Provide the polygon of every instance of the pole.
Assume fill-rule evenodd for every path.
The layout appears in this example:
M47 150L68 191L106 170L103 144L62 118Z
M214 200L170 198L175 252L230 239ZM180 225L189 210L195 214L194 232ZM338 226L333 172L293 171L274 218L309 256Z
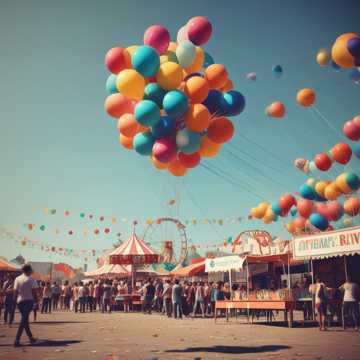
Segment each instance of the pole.
M247 259L246 260L246 265L247 263L246 267L247 271L246 275L247 283L247 318L249 324L249 318L250 314L249 309L249 265Z
M345 276L345 280L349 279L348 278L347 263L347 259L345 254L344 257L344 266Z
M289 299L291 299L291 282L290 267L290 256L288 253L288 265L287 263L288 267L288 287Z
M311 272L312 290L314 286L314 277L313 262L312 258L310 258ZM314 297L312 294L312 319L314 322L315 318L315 308Z
M229 278L230 289L232 289L232 274L231 270L228 270Z

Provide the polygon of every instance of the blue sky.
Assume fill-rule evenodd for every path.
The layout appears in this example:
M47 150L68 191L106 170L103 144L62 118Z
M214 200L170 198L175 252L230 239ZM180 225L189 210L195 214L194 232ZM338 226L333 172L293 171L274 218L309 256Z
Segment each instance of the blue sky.
M142 219L179 214L180 219L246 217L250 208L262 200L275 201L285 191L295 192L307 178L291 165L296 157L312 158L316 153L328 150L339 141L345 140L340 131L343 123L359 113L360 87L351 82L346 73L320 68L314 60L319 48L328 47L337 36L345 32L360 32L358 17L360 6L358 1L251 1L132 1L65 1L61 2L14 0L3 3L0 15L1 52L0 63L1 130L0 157L2 168L0 182L1 196L0 225L28 238L76 249L103 249L111 246L120 231L125 239L132 229L128 222L110 226L112 235L86 238L79 234L85 225L78 214L82 212L128 219ZM225 145L220 156L207 162L232 176L237 187L200 167L189 173L185 179L175 179L166 173L154 171L147 159L118 146L116 124L103 110L107 72L103 64L104 56L108 48L141 43L144 30L152 24L161 24L167 27L174 39L179 28L195 15L207 16L213 24L213 35L205 49L219 62L226 66L237 89L246 97L246 110L234 119L237 133L229 144ZM241 223L223 226L198 225L188 227L188 235L195 244L215 244L248 228L266 228L275 235L286 236L281 223L269 226L246 219ZM82 259L64 257L17 245L9 238L0 238L1 254L10 258L20 253L29 259L63 261L78 265L83 263ZM297 89L311 86L317 93L316 107L339 132L334 131L311 110L299 107L295 100ZM265 106L276 100L282 100L287 108L287 116L280 120L269 119L264 114ZM28 233L23 223L45 224L50 231ZM281 64L285 75L279 80L271 75L272 65ZM169 208L166 204L176 192L180 195L180 206ZM76 236L54 235L54 228L75 230ZM344 167L335 166L332 171L318 178L331 178L340 173ZM359 161L354 159L344 168L359 173ZM59 209L56 216L50 217L42 214L45 207ZM258 81L251 83L246 80L246 72L257 72ZM105 227L98 220L87 224L89 229ZM63 210L70 210L74 216L64 217ZM229 150L245 160L234 159ZM174 230L161 237L171 237Z

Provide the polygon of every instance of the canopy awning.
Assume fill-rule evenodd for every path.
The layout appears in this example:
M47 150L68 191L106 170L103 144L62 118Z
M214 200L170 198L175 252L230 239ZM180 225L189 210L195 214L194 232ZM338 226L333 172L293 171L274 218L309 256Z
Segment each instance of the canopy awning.
M248 255L250 256L245 256L244 259L249 263L247 264L256 263L275 263L280 262L286 264L289 262L292 257L292 253L282 253L284 254L270 255L254 256Z
M124 267L120 265L116 265L106 264L93 271L83 273L87 277L107 276L105 275L111 276L115 275L120 276L129 276L129 271Z
M232 270L239 270L243 268L243 265L245 261L245 258L237 255L232 255L234 256L225 256L216 258L208 259L205 260L205 272L224 272Z
M4 259L0 259L0 271L9 272L21 272L21 269L17 266L16 265L9 262Z
M185 267L173 269L170 273L170 275L180 277L189 277L197 275L205 272L205 260L201 261L203 262L196 263Z
M326 232L323 232L311 235L295 237L293 240L293 250L294 258L299 260L314 259L319 259L349 255L360 254L360 226L350 228Z

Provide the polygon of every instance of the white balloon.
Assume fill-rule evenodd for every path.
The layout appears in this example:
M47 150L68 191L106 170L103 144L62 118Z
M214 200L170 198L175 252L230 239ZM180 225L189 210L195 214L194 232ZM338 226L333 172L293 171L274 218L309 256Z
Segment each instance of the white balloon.
M188 145L189 143L189 138L188 134L186 130L182 130L178 132L176 136L176 143L178 147L184 147Z
M257 77L257 74L255 72L251 72L247 74L246 77L247 79L252 81L256 81Z

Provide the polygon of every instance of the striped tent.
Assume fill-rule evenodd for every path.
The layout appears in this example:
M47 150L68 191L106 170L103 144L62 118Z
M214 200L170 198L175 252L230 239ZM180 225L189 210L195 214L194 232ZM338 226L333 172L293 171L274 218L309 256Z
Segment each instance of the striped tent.
M86 271L84 275L87 277L111 276L113 276L126 277L130 275L130 271L129 271L124 267L120 265L118 265L104 264L104 265L97 269L93 271L87 272Z
M138 265L158 263L159 259L159 255L155 253L152 249L136 236L136 234L134 230L129 239L112 252L109 254L110 264L131 265Z

